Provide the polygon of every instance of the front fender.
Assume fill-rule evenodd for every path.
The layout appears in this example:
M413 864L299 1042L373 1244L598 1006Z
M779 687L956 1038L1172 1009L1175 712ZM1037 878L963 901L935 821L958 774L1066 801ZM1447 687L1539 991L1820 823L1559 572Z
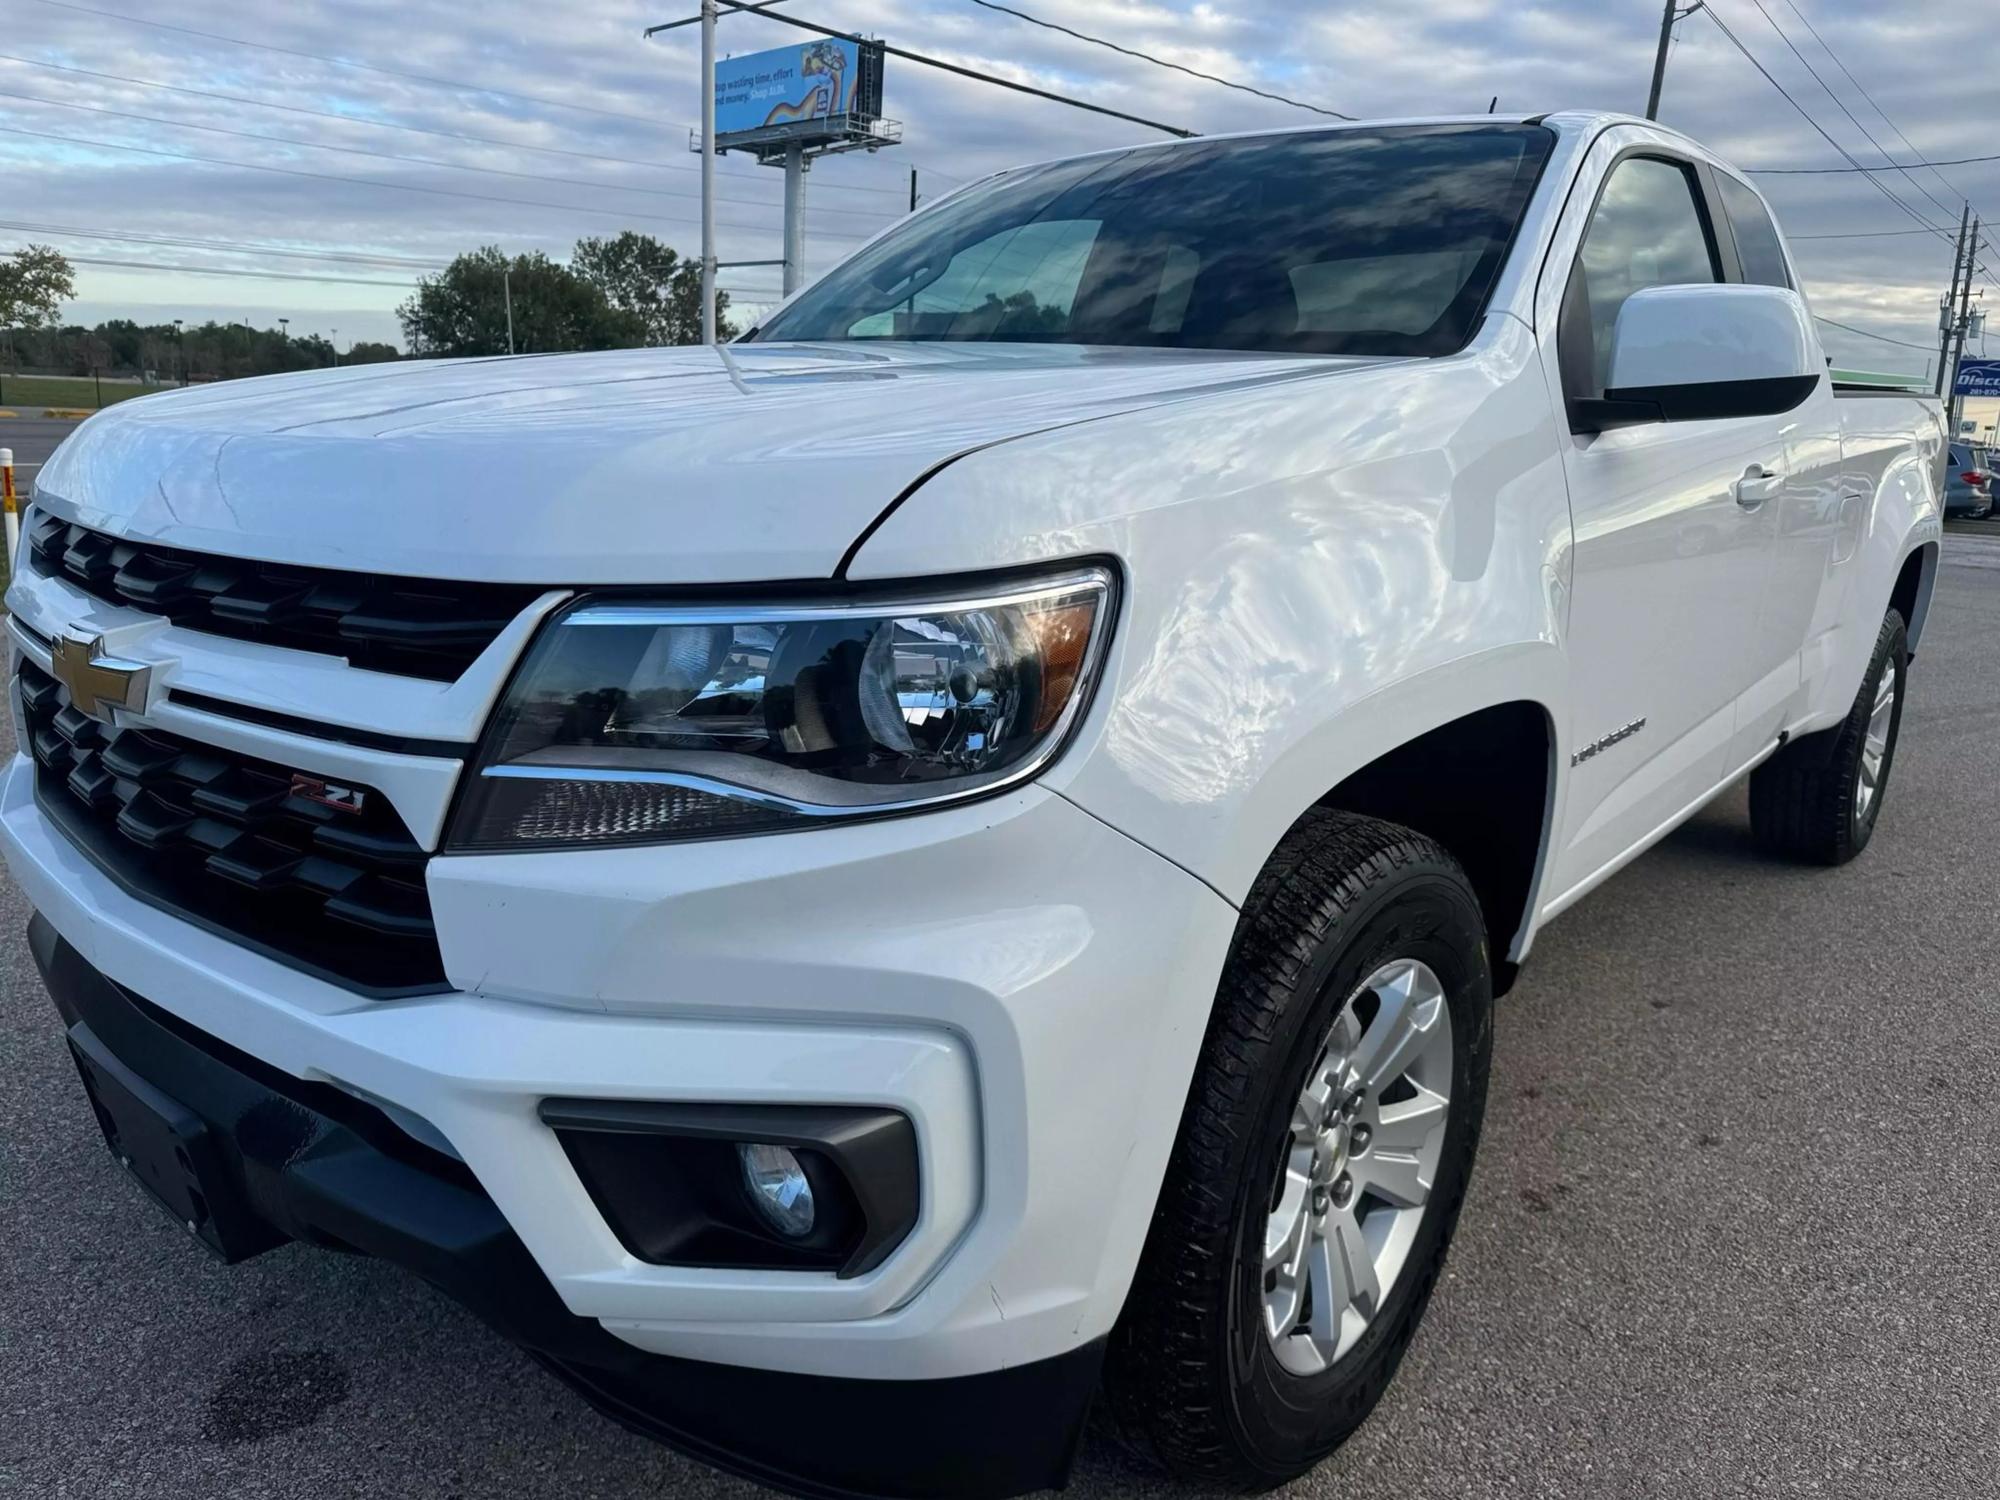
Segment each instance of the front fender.
M1567 726L1561 653L1572 532L1549 395L1528 329L1498 314L1467 353L1174 404L1008 443L951 466L896 511L858 553L849 576L895 578L956 566L997 566L1096 553L1118 557L1126 573L1123 612L1097 700L1079 739L1044 784L1194 873L1237 904L1291 823L1354 770L1407 740L1480 708L1525 697Z

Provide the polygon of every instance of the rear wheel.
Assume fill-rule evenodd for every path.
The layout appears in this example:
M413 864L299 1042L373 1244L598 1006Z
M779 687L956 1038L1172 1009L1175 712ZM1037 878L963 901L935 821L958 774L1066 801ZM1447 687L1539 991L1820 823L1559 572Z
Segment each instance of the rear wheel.
M1883 620L1871 660L1849 714L1839 726L1788 745L1753 772L1750 783L1750 807L1753 836L1769 851L1831 865L1844 863L1862 852L1872 837L1887 792L1899 732L1908 673L1907 634L1902 616L1892 609Z
M1308 1470L1356 1429L1384 1392L1430 1299L1462 1201L1482 1119L1490 1046L1491 982L1480 906L1459 865L1437 844L1404 828L1339 812L1315 811L1294 828L1246 901L1141 1267L1114 1338L1106 1377L1114 1420L1135 1444L1182 1476L1263 1489Z

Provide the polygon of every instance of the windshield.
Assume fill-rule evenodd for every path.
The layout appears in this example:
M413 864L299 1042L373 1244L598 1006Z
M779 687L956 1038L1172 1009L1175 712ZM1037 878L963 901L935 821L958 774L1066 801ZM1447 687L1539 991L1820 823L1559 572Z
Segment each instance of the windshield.
M1367 355L1431 355L1455 352L1469 340L1555 136L1543 126L1497 123L1334 130L1146 148L1024 169L967 190L858 253L753 333L756 340L860 340L1003 341Z

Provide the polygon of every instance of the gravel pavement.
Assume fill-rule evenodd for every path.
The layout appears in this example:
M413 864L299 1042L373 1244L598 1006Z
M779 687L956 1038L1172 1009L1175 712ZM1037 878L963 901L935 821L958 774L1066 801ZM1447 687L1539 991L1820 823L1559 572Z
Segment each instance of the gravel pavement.
M1290 1496L1992 1496L2000 1474L2000 696L2000 539L1952 537L1882 824L1863 860L1832 873L1771 863L1750 851L1742 792L1721 801L1550 928L1499 1021L1486 1143L1444 1283L1391 1395L1356 1439ZM0 881L0 1494L146 1497L504 1496L511 1500L763 1493L619 1431L437 1294L388 1267L291 1246L233 1270L214 1264L122 1177L101 1146L20 935L28 914L19 892ZM1071 1489L1079 1497L1183 1496L1092 1441Z

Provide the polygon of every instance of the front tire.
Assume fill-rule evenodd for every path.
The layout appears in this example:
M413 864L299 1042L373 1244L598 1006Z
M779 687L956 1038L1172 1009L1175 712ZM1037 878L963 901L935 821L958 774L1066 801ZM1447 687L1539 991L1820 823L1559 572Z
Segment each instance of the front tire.
M1893 609L1885 616L1861 687L1846 719L1839 726L1788 744L1751 774L1749 800L1753 838L1769 852L1829 865L1845 864L1865 849L1878 822L1894 761L1908 678L1907 628L1900 614Z
M1460 866L1438 844L1405 828L1350 814L1317 809L1294 827L1253 888L1238 926L1147 1246L1110 1350L1105 1381L1113 1418L1126 1438L1179 1476L1264 1490L1311 1469L1359 1426L1385 1391L1428 1304L1463 1200L1482 1121L1490 1055L1491 976L1481 907Z

